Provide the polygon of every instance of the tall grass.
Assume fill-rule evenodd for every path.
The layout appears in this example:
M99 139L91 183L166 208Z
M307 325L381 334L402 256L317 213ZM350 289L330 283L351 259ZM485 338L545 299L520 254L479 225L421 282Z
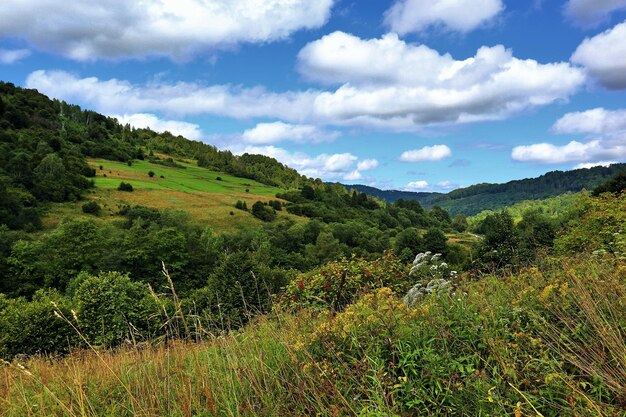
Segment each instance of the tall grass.
M21 365L7 364L0 369L0 415L8 417L37 416L155 416L249 416L326 415L340 409L343 415L350 415L350 409L342 395L330 380L320 379L302 371L303 363L312 363L301 350L294 348L292 343L311 323L286 315L279 321L261 318L249 327L249 331L214 338L200 343L174 342L140 348L125 348L113 351L82 350L62 359L40 358L32 359Z
M622 260L581 259L549 260L515 275L485 277L479 281L461 283L454 293L432 295L412 310L401 304L398 296L387 289L383 300L366 296L342 312L280 311L280 305L271 314L253 319L245 328L215 336L200 327L191 315L184 318L175 296L176 311L167 315L168 337L159 343L104 350L94 348L78 351L64 358L34 358L0 366L0 417L45 416L91 417L100 416L352 416L534 416L551 417L626 416L626 347L623 334L626 323L626 270ZM191 334L187 341L176 339Z

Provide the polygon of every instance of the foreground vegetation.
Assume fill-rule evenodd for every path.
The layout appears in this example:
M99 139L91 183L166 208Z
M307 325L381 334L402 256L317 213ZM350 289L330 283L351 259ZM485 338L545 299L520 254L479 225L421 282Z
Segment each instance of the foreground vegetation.
M2 368L0 411L3 415L136 416L355 415L363 416L404 415L565 416L602 416L625 415L626 363L623 319L626 315L626 212L626 197L605 196L587 201L583 215L571 221L557 237L551 254L541 255L531 266L511 269L512 265L479 275L454 273L440 258L421 254L410 268L391 253L372 261L356 258L335 262L291 280L269 314L257 316L260 305L254 299L242 299L241 308L254 319L242 329L218 332L178 300L172 287L168 294L137 297L130 282L116 275L87 279L77 292L76 311L68 305L49 304L44 320L66 330L65 337L81 339L87 348L61 358L16 358ZM125 287L133 306L157 303L163 311L154 324L165 329L162 340L146 343L132 339L140 321L132 321L133 308L105 296L95 303L98 290L117 298ZM408 288L437 280L448 282L410 301L405 297ZM119 331L127 335L125 346L112 350L101 350L106 334L114 338ZM93 328L89 313L110 313L101 327ZM227 322L230 312L216 310L217 316ZM5 299L4 319L11 310Z

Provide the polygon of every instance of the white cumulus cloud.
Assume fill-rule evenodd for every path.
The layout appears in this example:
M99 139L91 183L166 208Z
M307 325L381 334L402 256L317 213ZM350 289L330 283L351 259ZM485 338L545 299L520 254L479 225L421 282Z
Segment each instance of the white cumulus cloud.
M582 163L578 164L573 168L576 169L587 169L599 166L606 167L607 167L618 162L614 161L600 161L598 162L586 163Z
M21 60L31 55L31 51L27 49L6 49L0 48L0 64L6 64L4 65L12 64Z
M581 65L585 67L589 75L595 78L599 84L609 89L622 89L626 88L626 21L606 31L591 38L586 38L576 50L571 58L571 62Z
M357 166L358 171L366 171L374 169L378 167L379 165L379 161L375 159L367 159L360 161Z
M452 156L452 151L448 146L444 145L436 145L432 146L426 146L420 149L406 151L401 154L400 160L406 162L431 161L435 161L447 158Z
M568 0L564 10L566 15L578 23L586 26L595 25L606 19L612 12L626 9L626 0Z
M418 126L503 119L525 109L568 99L585 81L583 72L567 63L542 64L534 60L522 60L514 57L511 51L500 45L480 48L474 56L459 61L448 54L442 54L426 46L407 43L394 34L388 34L379 39L364 39L342 32L334 32L306 45L298 55L298 70L309 79L331 85L340 85L336 90L319 93L315 99L314 106L316 116L346 123L358 123L409 130Z
M412 191L428 189L430 186L428 182L423 180L419 180L421 181L417 181L409 182L404 188L405 191Z
M242 119L251 118L274 118L291 124L320 126L324 125L365 127L393 131L414 131L425 127L504 119L527 109L569 99L585 81L583 72L567 63L542 64L532 60L519 60L502 46L481 47L474 56L463 60L456 60L448 54L443 55L423 45L406 44L395 35L387 35L380 39L365 40L339 31L307 45L299 55L299 70L308 77L339 86L327 90L313 89L298 91L273 92L261 87L245 87L228 85L205 85L187 82L170 83L157 81L145 84L135 84L119 79L101 80L95 77L82 78L64 71L35 71L28 76L27 85L53 97L84 105L107 114L132 113L162 113L179 115L210 114Z
M405 34L413 32L419 32L429 28L441 26L449 30L461 32L469 32L497 16L505 8L501 0L397 0L385 14L385 22L391 30L400 34Z
M524 146L517 146L512 150L512 159L524 162L547 163L556 163L579 162L578 167L593 166L608 163L605 161L617 161L626 159L626 109L608 110L601 108L596 108L586 111L569 113L557 120L552 129L555 133L568 134L581 134L586 136L584 141L572 141L563 145L556 145L549 143L541 143Z
M168 120L163 120L152 114L140 113L136 114L113 115L121 124L129 124L136 128L149 128L157 132L163 132L167 131L175 135L180 135L186 138L194 140L200 140L204 135L199 125L182 121Z
M304 125L290 124L278 121L270 123L259 123L254 128L246 130L242 135L244 141L251 144L272 144L284 141L291 141L299 143L316 143L335 140L340 134L337 132L329 132L312 125Z
M226 85L213 85L207 86L196 83L182 82L173 83L155 82L144 84L133 84L127 81L115 79L101 80L95 77L82 78L65 71L49 71L39 70L32 73L26 78L26 85L52 97L83 105L106 114L133 113L150 113L159 112L181 116L187 115L210 114L241 119L259 117L285 118L291 120L300 120L309 117L316 92L296 92L272 93L261 87L245 88Z
M96 2L49 0L3 0L0 4L0 36L22 38L37 48L79 60L89 60L104 58L144 57L154 55L182 59L203 50L229 47L241 43L263 43L287 38L296 31L321 27L328 20L334 0L175 0L103 0Z
M626 132L626 109L616 110L607 110L603 108L595 108L588 111L567 113L554 124L552 130L557 133L580 134L608 134L620 132Z

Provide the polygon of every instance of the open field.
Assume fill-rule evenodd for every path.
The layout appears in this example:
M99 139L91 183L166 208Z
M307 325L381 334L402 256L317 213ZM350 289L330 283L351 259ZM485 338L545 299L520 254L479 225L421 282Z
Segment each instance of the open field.
M283 190L251 180L205 169L186 162L176 162L186 168L169 167L144 161L136 161L130 166L125 163L100 159L93 159L88 162L96 169L95 188L86 198L98 202L103 208L100 218L105 221L118 219L117 213L123 205L139 205L160 209L177 209L187 211L194 220L221 231L232 231L247 227L257 226L263 223L247 212L234 209L237 200L245 201L250 208L258 200L265 201L275 199L275 195ZM82 213L81 204L73 203L53 204L43 224L48 228L56 227L64 218L94 217ZM122 181L133 185L134 192L118 192L117 188ZM281 210L277 216L290 218L297 221L305 220ZM154 178L148 175L148 171L154 171Z
M249 179L240 178L202 168L189 163L177 162L182 168L175 168L138 160L133 162L132 167L121 162L98 159L93 159L88 162L96 169L95 183L98 188L111 188L116 189L121 181L129 182L135 187L147 189L167 190L187 192L201 192L227 194L237 198L245 193L247 188L250 194L267 197L274 197L276 193L283 191L278 188L265 185ZM149 170L155 173L153 179L148 176ZM102 171L98 168L102 166Z

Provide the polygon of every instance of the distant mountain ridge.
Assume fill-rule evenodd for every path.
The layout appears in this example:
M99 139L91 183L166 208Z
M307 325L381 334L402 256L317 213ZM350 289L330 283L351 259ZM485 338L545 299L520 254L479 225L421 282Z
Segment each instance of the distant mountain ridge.
M569 192L577 192L585 189L590 190L595 188L620 172L626 170L626 163L619 163L604 167L600 166L591 168L577 169L569 171L552 171L538 177L511 181L503 184L497 184L483 183L464 188L457 189L447 193L425 192L415 192L392 190L381 190L374 187L362 185L346 185L347 188L360 191L391 203L399 199L412 200L417 201L422 205L427 208L437 205L447 210L452 214L462 213L466 215L473 215L485 210L493 210L505 207L526 200L538 200L556 196Z

